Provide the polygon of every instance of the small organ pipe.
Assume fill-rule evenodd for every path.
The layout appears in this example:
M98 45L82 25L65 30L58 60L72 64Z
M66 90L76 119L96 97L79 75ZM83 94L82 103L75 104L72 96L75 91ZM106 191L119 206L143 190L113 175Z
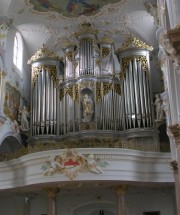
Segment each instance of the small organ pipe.
M134 84L132 74L132 64L130 61L129 66L129 72L128 70L129 74L129 82L130 96L131 111L131 118L133 122L133 126L135 127L135 109L134 94Z
M55 86L55 83L53 83L54 98L54 134L58 133L57 132L57 90Z
M45 121L44 117L45 111L45 98L44 83L44 69L43 67L41 74L40 78L41 76L41 133L44 134L44 129Z
M128 121L131 129L132 126L131 123L131 118L132 114L131 109L131 103L130 92L130 88L129 84L130 86L129 78L129 74L127 70L126 74L128 74L126 76L127 80L126 84L127 82L127 94L128 108Z
M38 135L39 135L41 123L41 91L42 93L41 86L41 74L39 74L38 79L38 116L37 114L38 120Z
M141 105L141 109L142 119L143 125L145 128L145 107L144 98L143 83L143 70L142 72L141 67L138 61L138 68L139 82L140 96Z
M145 74L143 70L142 69L141 67L142 75L143 84L144 98L145 106L146 120L147 124L149 124L148 121L148 107L147 98L146 83Z
M141 117L140 112L140 105L139 90L139 81L138 77L137 68L136 58L134 58L133 62L134 74L134 78L133 76L134 80L134 83L135 97L136 111L138 126L140 128Z
M45 87L46 91L46 118L47 124L46 122L47 131L47 135L49 133L49 129L50 123L49 119L50 109L49 110L50 104L50 99L49 101L50 97L50 93L49 95L50 91L50 86L49 88L50 78L49 73L50 72L46 71L46 89Z
M127 97L127 90L126 77L123 82L123 87L124 95L124 99L125 113L125 120L128 127L128 110Z

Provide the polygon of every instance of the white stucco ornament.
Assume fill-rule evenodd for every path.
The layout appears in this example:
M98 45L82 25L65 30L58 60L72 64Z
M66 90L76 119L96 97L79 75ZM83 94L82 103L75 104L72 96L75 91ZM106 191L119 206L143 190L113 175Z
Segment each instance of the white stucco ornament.
M51 156L49 156L48 161L45 162L42 166L42 171L43 169L42 175L47 176L53 175L59 173L66 175L71 180L75 179L77 175L81 172L87 172L89 171L95 174L102 174L103 172L101 168L105 167L109 164L108 163L99 159L95 158L94 154L90 154L87 156L85 156L72 149L65 149L61 155Z

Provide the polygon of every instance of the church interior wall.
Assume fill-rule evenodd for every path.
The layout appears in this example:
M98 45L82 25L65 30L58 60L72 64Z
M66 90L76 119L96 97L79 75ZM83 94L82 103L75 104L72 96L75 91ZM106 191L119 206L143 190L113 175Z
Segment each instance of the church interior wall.
M113 190L107 189L103 189L98 188L95 193L94 187L90 190L84 190L84 192L79 193L76 186L71 193L68 189L64 192L60 190L56 197L57 211L57 215L63 214L72 215L81 215L86 214L88 215L99 214L100 209L104 211L104 214L110 215L116 213L116 196ZM130 192L127 193L125 198L127 214L130 215L143 215L143 212L147 212L160 211L161 214L166 215L175 215L174 195L174 191L170 190L166 188L153 188L145 189L141 188L137 190L136 188L132 188ZM47 214L47 204L48 200L45 192L37 194L38 193L32 193L29 202L25 202L26 198L25 194L19 195L13 194L13 196L0 197L0 206L2 214L15 215L23 215L27 207L29 208L29 215L38 215Z
M49 156L55 156L63 150L54 150L23 155L22 157L0 163L0 175L2 175L0 182L0 190L8 189L6 193L0 193L0 214L17 215L48 215L48 199L46 191L42 186L39 190L28 188L28 186L38 185L49 184L55 183L59 191L56 198L57 215L63 214L70 215L111 215L116 214L117 207L116 200L116 193L113 186L105 187L101 188L100 181L109 182L129 183L129 189L125 195L126 209L128 215L141 215L145 212L160 211L160 215L176 215L175 194L173 172L170 168L169 164L172 158L176 159L176 152L174 140L171 140L171 152L162 153L160 152L144 152L130 149L96 148L91 148L79 149L79 152L86 155L91 153L99 157L107 158L108 166L103 169L103 175L93 174L89 172L78 175L77 179L69 180L66 175L53 175L43 176L41 171L45 161L48 161ZM175 124L180 122L180 100L178 96L180 93L180 78L173 66L172 59L168 58L165 60L164 70L160 68L158 60L158 53L154 51L150 55L151 74L152 102L152 106L155 110L155 94L160 94L164 92L169 95L169 114L166 120L163 121L165 125ZM31 66L27 64L29 56L28 50L23 40L23 58L22 75L18 75L17 71L13 67L13 43L16 29L10 29L6 41L5 48L6 70L7 74L4 79L4 87L7 82L16 90L20 93L20 109L25 105L30 110L31 97L30 93L31 89ZM172 29L180 22L180 16L179 9L180 4L179 0L171 1L165 0L167 5L168 17L162 17L162 33L164 33L166 28L169 24ZM0 147L4 140L10 136L15 138L15 140L22 144L21 134L13 120L7 117L6 121L0 128ZM118 78L121 67L116 56L114 56L115 65L115 72ZM82 188L81 181L87 183L92 180L89 190ZM158 142L155 135L153 139L141 142L145 144L150 144ZM5 90L3 96L5 101L6 94ZM22 191L25 187L28 193ZM8 144L9 151L12 147ZM161 50L163 56L165 52ZM64 185L63 182L69 182ZM103 214L100 212L103 208ZM46 139L43 137L42 142ZM163 3L163 0L158 1ZM96 188L96 181L98 185ZM69 188L68 183L71 185Z

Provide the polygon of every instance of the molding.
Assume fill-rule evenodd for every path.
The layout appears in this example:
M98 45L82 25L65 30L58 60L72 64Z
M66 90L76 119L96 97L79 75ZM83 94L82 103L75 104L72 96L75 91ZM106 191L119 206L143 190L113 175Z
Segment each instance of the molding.
M100 174L91 171L88 168L87 171L77 172L73 168L67 169L70 175L66 175L67 171L63 172L63 169L59 169L60 171L55 174L51 174L46 176L41 175L43 171L42 167L49 159L49 157L54 158L63 157L65 150L56 150L46 151L30 154L10 161L0 162L0 175L2 176L0 180L0 190L11 188L28 186L29 185L42 184L42 186L48 185L50 183L54 182L56 187L56 183L74 181L78 180L83 181L88 181L90 180L95 181L99 180L104 181L110 180L115 182L120 180L125 181L150 182L167 182L171 183L174 182L173 174L168 165L171 162L170 153L143 152L130 150L116 149L94 148L85 149L76 149L77 153L76 155L80 155L81 158L88 158L89 155L93 155L93 159L102 164L106 162L109 164L105 166L101 165L100 167L102 171ZM69 177L74 170L77 173L74 178ZM24 175L26 172L26 180L24 180ZM95 163L96 167L98 163Z

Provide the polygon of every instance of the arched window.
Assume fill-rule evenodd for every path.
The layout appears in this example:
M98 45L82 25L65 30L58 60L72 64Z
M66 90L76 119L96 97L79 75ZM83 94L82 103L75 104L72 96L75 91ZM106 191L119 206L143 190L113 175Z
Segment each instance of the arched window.
M22 73L22 61L23 51L22 38L19 32L17 32L14 38L14 44L13 59L13 63L15 67L15 68L21 77Z

